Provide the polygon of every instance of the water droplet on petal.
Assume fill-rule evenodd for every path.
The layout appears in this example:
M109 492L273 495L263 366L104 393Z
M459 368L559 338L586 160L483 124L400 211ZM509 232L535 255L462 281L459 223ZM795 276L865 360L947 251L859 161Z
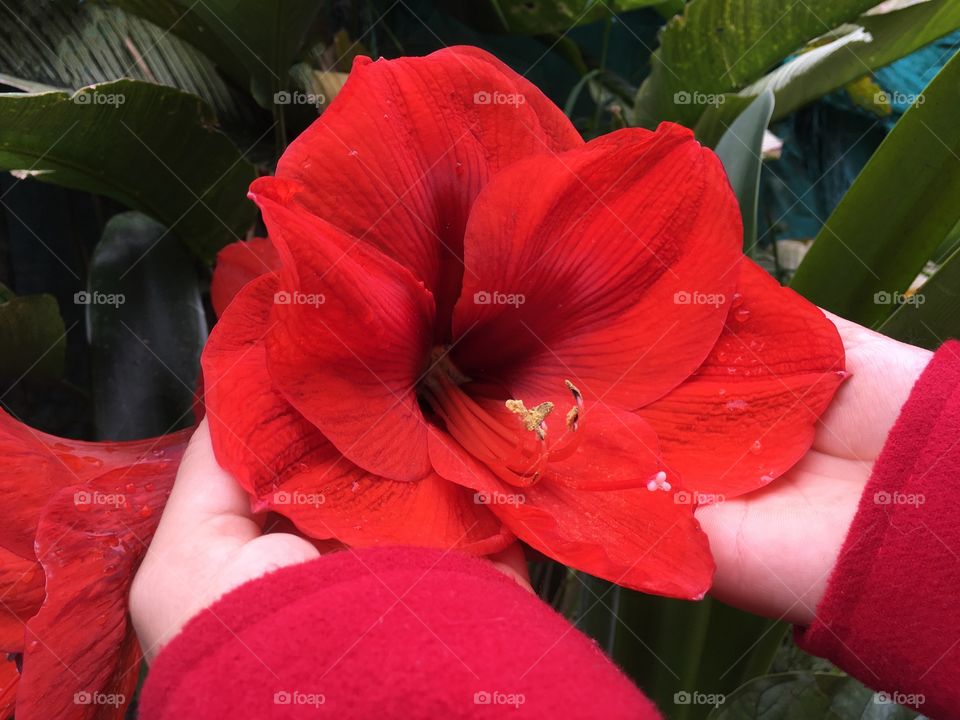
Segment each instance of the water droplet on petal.
M734 317L737 321L741 323L746 322L749 318L751 313L749 309L745 308L739 308L734 311Z
M743 297L741 293L737 292L732 295L731 301L731 307L735 308L739 307L743 302Z
M153 449L151 452L152 455L157 458L161 458L165 456L166 452L164 449L158 448L157 449Z
M151 516L153 512L151 508L147 505L144 505L139 508L138 515L142 518L147 518Z
M128 483L125 487L125 491L128 493L132 493L136 492L136 486L132 483Z
M718 391L718 395L721 396L721 397L726 395L727 391L725 388L720 388Z
M149 492L154 490L155 487L153 483L146 483L144 487L145 490Z
M356 157L360 154L357 150L353 149L348 152L348 156L352 157Z
M763 485L768 484L773 481L774 477L768 474L766 474L761 476L760 481Z
M357 481L353 481L351 487L351 491L355 493L356 493L359 488L359 482Z
M746 410L749 404L744 400L740 399L734 399L736 400L731 400L726 403L726 407L728 411L735 412L740 412Z
M754 454L760 453L762 449L762 444L760 440L755 440L750 448L750 452Z
M96 620L97 624L102 626L106 624L107 620L107 616L105 614L101 614Z

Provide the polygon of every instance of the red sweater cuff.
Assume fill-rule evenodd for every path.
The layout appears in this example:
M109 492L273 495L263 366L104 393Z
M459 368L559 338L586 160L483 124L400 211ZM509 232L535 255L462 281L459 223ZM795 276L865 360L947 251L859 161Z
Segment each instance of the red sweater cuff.
M485 562L459 553L407 548L345 551L278 571L236 589L196 616L156 659L141 696L141 720L180 720L184 718L317 718L318 710L342 720L365 718L515 718L519 706L527 718L627 718L649 720L659 717L653 706L595 645L546 605Z
M884 691L895 702L915 706L925 714L939 718L960 718L960 689L955 680L960 671L960 607L955 596L960 580L960 342L952 341L938 350L918 381L891 432L874 469L812 625L795 633L802 649L827 658L869 686Z

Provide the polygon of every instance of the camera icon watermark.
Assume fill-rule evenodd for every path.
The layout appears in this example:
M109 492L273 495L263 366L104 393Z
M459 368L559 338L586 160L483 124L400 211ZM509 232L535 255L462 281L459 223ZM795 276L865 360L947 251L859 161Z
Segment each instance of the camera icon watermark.
M881 705L903 705L917 708L925 704L926 699L924 694L920 693L904 693L897 691L890 692L882 691L875 694L873 698L874 704Z
M303 706L310 706L318 708L326 703L326 698L324 694L320 693L308 693L295 690L291 691L282 690L274 693L273 698L274 705Z
M524 693L508 693L497 691L488 691L482 690L474 693L473 698L474 705L510 706L517 709L525 703L526 699Z
M725 501L725 495L716 493L703 493L696 491L689 491L681 490L674 494L674 503L680 505L699 505L718 504Z
M881 305L910 305L919 306L925 304L925 298L923 294L919 293L901 293L896 291L892 292L883 290L875 293L873 298L874 304Z
M319 109L327 104L327 99L324 94L316 93L307 93L296 90L294 91L280 91L275 93L273 97L273 101L275 105L282 106L297 105L312 106Z
M481 491L474 494L474 503L478 505L506 505L516 507L525 504L526 498L524 494L518 493L505 493L498 491Z
M278 305L300 305L318 307L325 304L325 295L318 293L305 293L297 291L277 291L274 295L274 303Z
M279 506L309 506L318 507L324 504L326 500L324 493L308 493L297 490L293 491L278 490L273 493L272 500L273 504Z
M74 506L80 509L88 509L95 506L101 506L117 508L126 506L126 496L121 493L104 493L97 491L80 490L75 492L73 498Z
M675 705L700 705L705 706L718 707L726 702L726 696L721 693L705 693L697 691L691 692L685 690L676 692L673 699Z
M80 291L74 294L74 303L77 305L108 305L116 308L125 303L125 295L121 293L104 293L97 291Z
M889 92L881 90L874 94L874 104L879 105L903 106L924 105L926 99L923 93L911 94L895 91Z
M473 300L476 305L509 305L517 308L525 303L525 295L517 293L504 293L496 291L490 291L482 290L474 293Z
M517 107L524 105L527 101L525 96L521 93L506 93L499 91L479 91L474 93L473 100L474 104L479 105L503 105Z
M925 504L925 495L921 493L905 493L898 491L891 492L885 491L879 491L874 494L874 504L879 505L905 505L917 508L921 505Z
M124 704L126 701L125 695L118 693L104 693L96 691L79 691L74 694L73 699L74 705L91 706L110 706L116 708Z
M72 102L77 105L100 106L110 106L117 108L125 103L126 99L124 94L118 93L105 93L87 90L77 92L72 98Z
M682 290L675 292L673 298L674 305L690 305L694 306L703 305L707 305L715 307L721 307L726 301L726 296L721 293L706 293L698 291L691 291Z
M700 106L711 106L718 107L722 105L727 101L723 94L707 93L696 91L691 92L686 90L682 90L675 93L673 97L674 104L685 106L689 105Z

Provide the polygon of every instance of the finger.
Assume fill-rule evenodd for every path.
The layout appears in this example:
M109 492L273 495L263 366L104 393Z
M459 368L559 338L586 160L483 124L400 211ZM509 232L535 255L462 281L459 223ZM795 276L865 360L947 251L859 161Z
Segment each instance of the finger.
M196 536L212 526L211 520L218 519L216 531L228 530L233 536L255 537L260 534L260 529L252 511L248 494L227 471L220 467L214 456L207 421L203 419L192 437L184 454L172 491L165 508L158 528L156 541L162 542L166 537Z
M502 551L489 555L488 558L494 565L499 570L516 581L523 588L532 592L532 588L530 583L527 564L523 548L519 542L515 542Z

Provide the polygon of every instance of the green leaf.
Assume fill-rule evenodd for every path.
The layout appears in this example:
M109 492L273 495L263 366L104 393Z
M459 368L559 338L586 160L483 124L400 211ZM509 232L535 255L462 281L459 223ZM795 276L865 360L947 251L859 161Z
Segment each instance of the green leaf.
M875 4L877 0L813 0L786 4L760 0L693 0L687 4L684 15L673 18L661 33L661 46L651 59L651 72L639 90L635 111L637 124L651 127L663 120L673 120L692 127L706 107L718 104L718 96L741 88L760 77L771 68L812 39L830 31L840 24L851 21Z
M716 146L715 151L722 162L740 206L743 223L745 252L751 254L756 245L758 200L762 165L762 149L764 134L774 110L775 103L773 92L764 92L732 123Z
M509 32L521 34L542 34L563 32L575 26L597 21L608 17L612 14L661 4L663 0L572 0L560 3L553 0L490 0L499 18Z
M165 32L170 32L201 52L240 87L246 88L249 83L247 72L234 55L231 49L199 19L193 10L184 8L175 0L97 0L100 2L118 7L126 12L148 21Z
M748 718L759 720L797 720L811 718L822 720L847 720L854 717L860 720L908 720L917 716L914 712L889 702L891 696L874 692L852 678L840 675L805 672L792 672L753 679L727 697L725 702L709 713L708 720L741 720ZM899 692L894 698L907 700ZM697 699L691 694L691 701Z
M818 305L861 324L872 326L886 318L894 307L885 299L894 298L907 289L929 258L960 220L960 124L956 120L960 110L960 55L955 56L925 88L922 101L904 115L871 158L822 229L791 282L792 287Z
M960 4L953 0L929 0L884 14L861 16L856 23L826 43L808 50L741 91L741 95L753 97L770 88L777 95L774 120L782 118L806 104L859 78L869 71L888 65L960 27ZM726 103L708 108L700 121L702 125L713 121L707 116L717 115L729 119L735 110Z
M897 310L879 327L879 331L889 336L908 343L935 350L947 339L960 337L960 250L958 250L933 274L915 294L898 299Z
M62 377L66 346L66 332L55 297L46 294L15 297L6 287L0 285L0 345L5 349L0 355L0 377L4 382L6 391L9 383L27 382L45 384Z
M91 356L95 427L99 439L128 440L162 435L191 424L200 353L208 334L193 257L157 222L139 212L127 212L113 217L107 224L92 257L86 293L79 293L76 300L85 304Z
M698 691L707 694L728 694L757 674L767 672L786 630L785 625L742 612L710 598L695 603L651 596L627 590L603 581L581 575L578 611L574 613L577 627L595 638L624 670L672 720L691 720L705 718L710 709L707 705L675 703L677 693Z
M248 71L252 96L265 108L273 107L275 93L289 87L289 70L301 50L308 32L322 4L314 0L273 0L269 2L239 2L235 0L204 0L198 3L193 0L176 0L182 9L192 11L225 46L229 47L237 60Z
M38 3L26 4L16 13L8 7L0 5L0 73L8 84L34 93L37 84L46 85L47 89L74 90L87 85L129 78L175 87L201 97L214 108L220 118L238 119L244 115L242 109L210 61L186 43L164 29L115 7L105 6Z
M88 87L72 95L60 92L37 94L0 94L0 169L77 189L103 194L159 219L205 260L211 260L218 249L244 234L254 220L254 207L244 196L256 173L225 136L215 129L211 110L198 98L171 88L125 80Z

